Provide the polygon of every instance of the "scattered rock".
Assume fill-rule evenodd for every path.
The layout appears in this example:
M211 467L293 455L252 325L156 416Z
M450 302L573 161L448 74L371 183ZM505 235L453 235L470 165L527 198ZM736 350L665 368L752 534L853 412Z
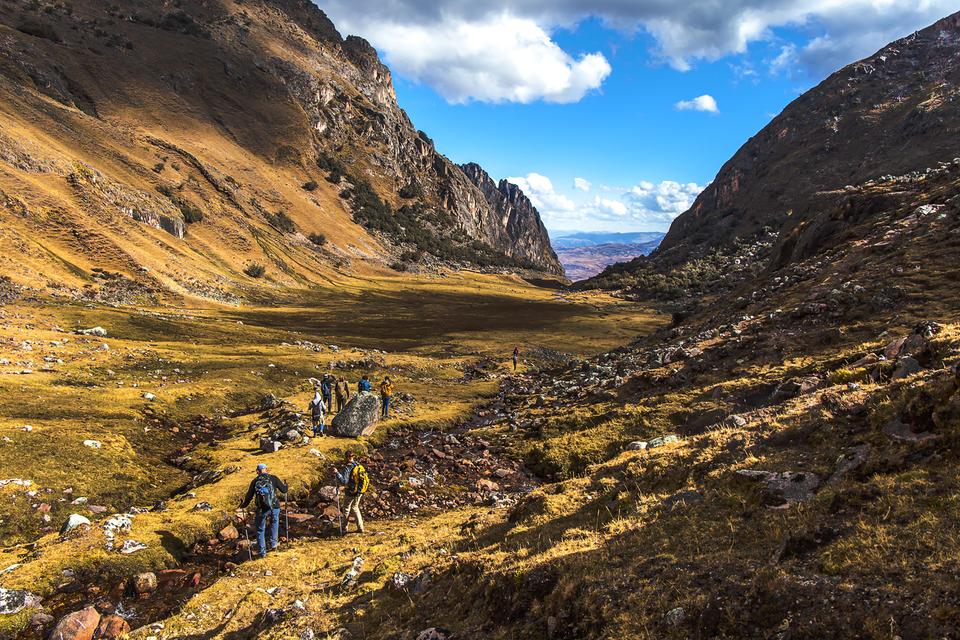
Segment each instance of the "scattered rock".
M95 449L99 449L102 447L102 443L100 441L88 439L83 441L83 445Z
M635 441L627 444L627 450L633 451L644 450L648 447L648 442L644 441Z
M91 521L84 516L77 514L71 514L60 530L60 535L64 535L84 525L91 526Z
M22 590L13 590L0 588L0 615L8 615L17 613L26 608L38 607L40 603L39 599L29 592Z
M380 415L380 397L368 392L361 392L350 400L343 410L336 415L331 423L331 431L337 435L355 438L371 435L375 431Z
M239 537L239 532L233 524L230 524L220 530L217 535L220 540L225 542L230 541L237 540Z
M94 336L104 338L108 337L108 332L102 326L96 326L88 329L77 330L76 333L82 335Z
M820 485L820 480L817 475L807 472L773 472L757 470L737 470L737 474L742 477L762 482L767 496L775 500L780 504L788 504L801 502L811 499Z
M896 367L891 376L891 380L896 380L908 377L922 370L920 363L915 358L908 356L899 359Z
M417 635L416 640L450 640L453 636L452 632L444 628L432 627L422 631Z
M274 453L278 451L282 448L282 443L273 439L268 437L260 438L259 445L260 450L269 453Z
M57 624L49 636L50 640L92 640L100 622L101 616L94 607L89 606L81 610L64 616Z
M259 411L268 411L276 408L280 406L281 402L274 394L271 393L264 396L261 400L259 404Z
M115 614L111 614L102 617L96 631L95 638L98 640L118 640L122 638L126 638L129 634L131 629L129 623L123 618Z
M662 505L668 508L672 508L679 505L688 505L698 503L703 501L703 496L698 491L692 490L682 490L670 496L663 500Z
M680 606L669 611L664 617L664 622L669 626L676 627L684 623L687 617L685 610Z
M149 401L153 401L156 399L156 395L152 393L148 392L147 392L142 395L142 399Z
M921 443L939 438L939 436L928 432L914 433L910 427L898 418L887 423L883 429L884 433L894 440L912 443Z
M157 576L151 572L145 572L136 575L131 578L130 585L134 593L140 596L144 596L154 592L158 586Z
M828 482L831 484L838 482L846 475L862 466L868 459L871 448L869 444L864 444L853 448L839 457L836 463L836 469Z
M671 434L671 435L662 436L651 440L647 443L647 448L652 449L664 446L668 444L679 442L680 438L676 435Z
M133 540L126 540L123 544L120 550L120 553L129 555L139 551L147 549L147 545L141 542Z

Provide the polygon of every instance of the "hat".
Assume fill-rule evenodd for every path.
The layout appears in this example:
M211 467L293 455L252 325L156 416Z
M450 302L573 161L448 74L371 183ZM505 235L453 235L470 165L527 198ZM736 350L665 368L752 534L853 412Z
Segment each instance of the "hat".
M265 463L261 463L257 465L257 471L263 471L267 469L267 465Z

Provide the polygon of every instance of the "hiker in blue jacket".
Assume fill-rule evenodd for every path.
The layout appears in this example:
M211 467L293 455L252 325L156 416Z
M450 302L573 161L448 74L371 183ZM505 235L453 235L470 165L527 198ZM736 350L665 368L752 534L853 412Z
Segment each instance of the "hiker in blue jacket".
M361 379L358 384L358 392L372 392L372 384L370 380L368 375L363 375Z
M279 540L280 506L279 494L287 494L288 486L275 476L268 473L266 464L260 462L257 466L257 475L251 482L247 493L241 505L244 510L253 500L255 505L255 524L257 529L258 553L261 558L267 554L266 528L267 520L271 521L269 550L273 551L277 548Z

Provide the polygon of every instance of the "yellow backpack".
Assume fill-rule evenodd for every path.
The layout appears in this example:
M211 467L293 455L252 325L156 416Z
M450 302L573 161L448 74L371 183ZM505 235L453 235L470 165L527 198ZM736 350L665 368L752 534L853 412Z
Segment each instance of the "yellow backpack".
M353 468L350 475L350 483L348 488L351 494L364 494L367 492L370 483L368 474L362 464L356 463Z

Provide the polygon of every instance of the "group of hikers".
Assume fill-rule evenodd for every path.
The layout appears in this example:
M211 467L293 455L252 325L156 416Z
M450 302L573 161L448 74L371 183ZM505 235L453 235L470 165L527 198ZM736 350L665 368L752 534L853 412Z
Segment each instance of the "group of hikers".
M313 433L315 437L321 437L325 435L326 421L326 414L330 412L338 413L346 407L351 397L350 386L342 376L338 377L331 374L325 374L315 389L315 393L309 404L308 409L311 415ZM379 387L381 402L381 418L385 419L389 417L390 404L394 393L394 387L389 375L383 379ZM357 393L370 393L374 389L369 376L365 374L357 384Z
M257 532L257 552L261 557L276 549L279 542L279 530L281 515L280 494L287 494L288 486L276 476L269 473L266 464L260 462L257 466L256 477L251 481L246 495L240 506L244 511L253 501L255 508L255 524ZM359 533L364 533L364 525L360 507L362 497L370 487L369 475L354 453L347 452L345 465L341 471L331 464L330 470L337 485L339 532L346 535L347 523L352 516L355 520ZM346 407L351 397L349 385L343 377L327 374L322 378L309 405L315 436L323 436L325 429L325 414L335 406L338 413ZM394 389L391 379L387 375L379 386L381 401L381 418L388 418ZM373 385L368 375L363 375L357 385L357 393L372 393ZM515 347L512 353L512 361L514 372L519 367L520 347ZM341 496L345 502L345 509L342 503Z
M257 533L257 557L263 557L270 551L275 551L279 543L279 532L281 516L281 494L286 494L288 490L287 484L269 472L266 463L259 463L256 469L256 473L240 506L245 511L252 501L254 508L254 523ZM350 517L354 518L359 533L364 533L364 525L360 507L361 499L370 487L370 481L366 469L357 459L353 452L347 452L346 463L342 470L338 470L335 465L331 465L330 469L337 484L338 528L341 535L345 535ZM289 538L289 531L284 532ZM255 554L251 551L251 557Z

